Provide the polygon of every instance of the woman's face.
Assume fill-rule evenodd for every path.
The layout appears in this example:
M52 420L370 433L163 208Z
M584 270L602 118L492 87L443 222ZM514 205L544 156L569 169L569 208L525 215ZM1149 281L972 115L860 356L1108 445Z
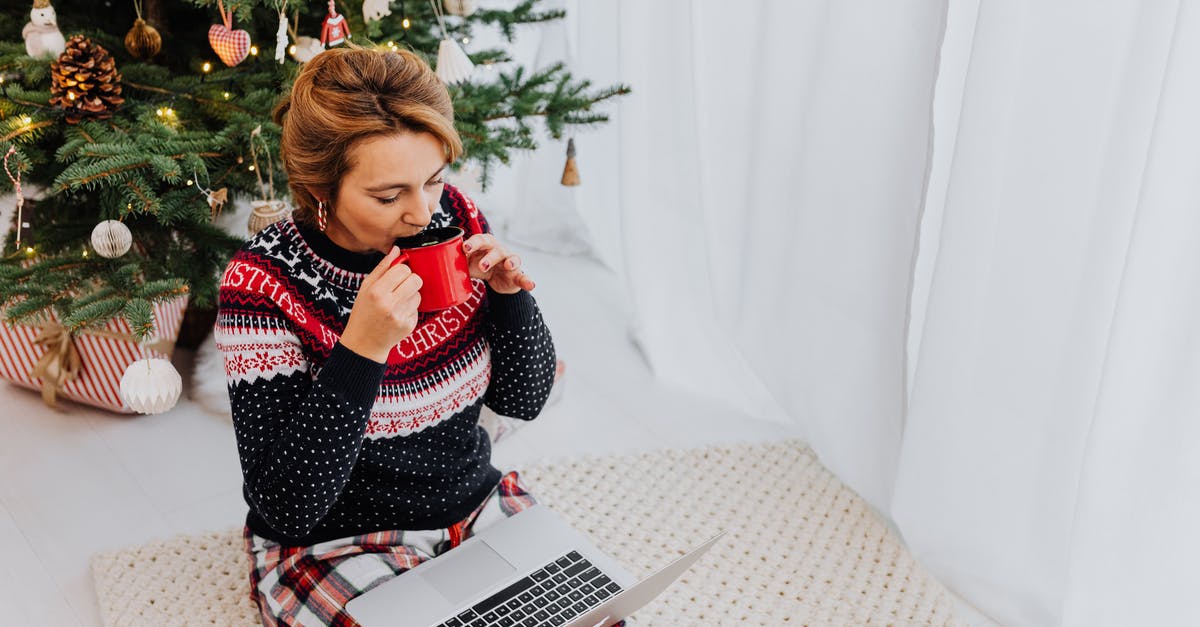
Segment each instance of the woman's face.
M357 143L351 148L349 156L350 169L342 179L338 193L328 214L327 236L342 248L358 252L377 251L387 253L396 238L415 235L428 225L437 208L444 188L445 150L440 140L429 132L403 132L398 134L368 138Z

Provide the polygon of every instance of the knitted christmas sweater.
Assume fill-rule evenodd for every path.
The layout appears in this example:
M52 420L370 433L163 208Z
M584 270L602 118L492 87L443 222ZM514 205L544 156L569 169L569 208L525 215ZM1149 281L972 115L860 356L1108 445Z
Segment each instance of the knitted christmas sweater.
M224 357L251 532L287 545L306 546L326 540L383 530L444 528L461 520L486 498L501 476L490 463L490 440L477 422L482 403L503 415L532 420L541 411L553 382L555 351L535 301L527 291L503 296L476 279L473 294L464 304L439 312L420 314L417 328L392 350L385 365L359 355L338 343L362 281L384 255L353 253L337 246L320 232L286 219L263 229L236 253L222 276L215 339ZM468 198L447 184L433 226L455 225L467 229Z

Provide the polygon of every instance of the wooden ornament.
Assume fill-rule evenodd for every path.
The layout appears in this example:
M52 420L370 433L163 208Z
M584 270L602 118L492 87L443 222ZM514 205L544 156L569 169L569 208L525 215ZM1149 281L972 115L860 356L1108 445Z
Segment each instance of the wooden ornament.
M228 199L228 192L227 188L221 188L207 195L207 201L210 206L212 214L212 220L215 221L220 215L222 210Z
M567 159L561 179L561 184L565 186L576 186L580 185L580 179L575 157L575 147L573 138L568 140L567 155Z

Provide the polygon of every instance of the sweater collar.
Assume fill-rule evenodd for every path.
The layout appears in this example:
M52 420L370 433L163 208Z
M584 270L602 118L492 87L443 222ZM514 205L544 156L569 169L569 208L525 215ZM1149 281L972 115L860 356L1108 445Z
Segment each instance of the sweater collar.
M297 230L308 245L317 255L335 267L348 272L366 274L372 271L379 263L385 255L376 251L365 253L354 252L343 248L332 241L324 232L307 225L294 221Z

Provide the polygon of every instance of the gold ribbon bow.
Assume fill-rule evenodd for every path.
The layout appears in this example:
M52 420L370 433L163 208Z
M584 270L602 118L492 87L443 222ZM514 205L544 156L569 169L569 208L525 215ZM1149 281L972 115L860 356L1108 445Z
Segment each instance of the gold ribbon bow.
M56 408L56 396L61 387L67 382L76 378L81 368L81 360L72 340L71 335L64 326L53 320L48 320L43 323L34 343L42 346L45 350L38 362L30 373L31 378L42 378L42 398L46 405Z
M82 367L82 361L73 341L73 336L63 325L53 320L47 320L42 325L34 343L43 347L44 351L38 362L30 372L30 377L42 379L42 398L47 406L55 408L57 394L66 383L77 378ZM101 330L91 329L79 332L123 341L137 341L133 335ZM145 344L145 348L169 355L173 352L174 343L166 339L160 339L150 343Z

